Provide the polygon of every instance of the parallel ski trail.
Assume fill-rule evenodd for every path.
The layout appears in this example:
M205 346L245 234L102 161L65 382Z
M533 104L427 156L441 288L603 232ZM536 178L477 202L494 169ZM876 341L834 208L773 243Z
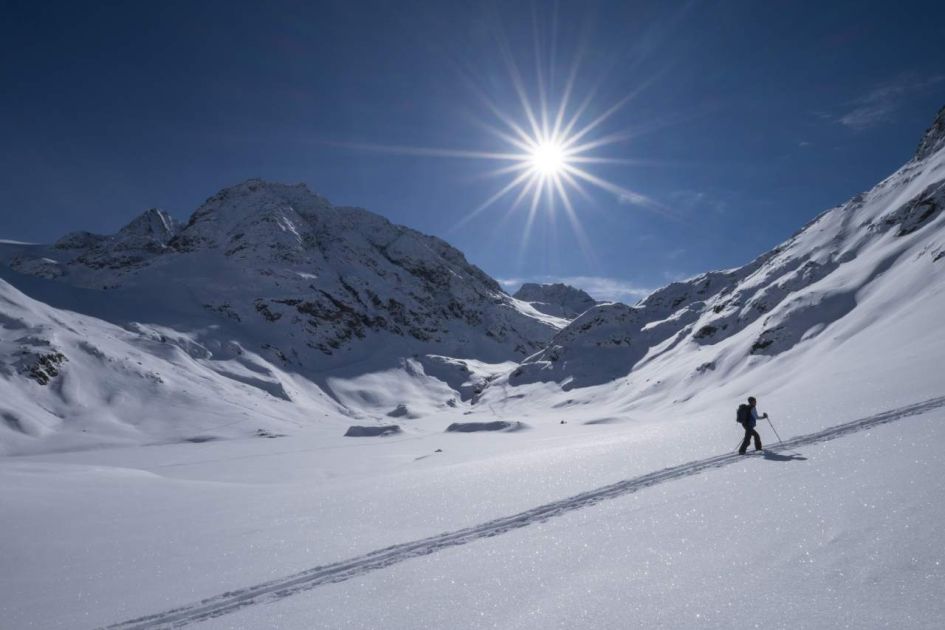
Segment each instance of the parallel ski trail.
M189 605L108 626L108 630L150 630L179 627L227 614L247 606L274 601L326 584L344 581L412 558L431 554L443 549L464 544L543 521L651 486L741 461L738 454L726 454L691 462L598 488L516 514L462 529L378 550L350 559L318 567L279 579L220 594ZM856 420L821 431L793 438L769 450L782 451L833 439L936 409L945 407L945 397L940 397Z

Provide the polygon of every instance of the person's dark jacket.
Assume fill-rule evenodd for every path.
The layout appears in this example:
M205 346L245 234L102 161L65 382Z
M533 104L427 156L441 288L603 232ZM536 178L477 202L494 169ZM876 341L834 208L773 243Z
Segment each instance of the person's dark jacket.
M740 423L747 429L754 429L757 424L758 416L757 408L753 408L748 405L742 404L739 410L739 418L741 418ZM747 408L747 410L743 410L743 408Z

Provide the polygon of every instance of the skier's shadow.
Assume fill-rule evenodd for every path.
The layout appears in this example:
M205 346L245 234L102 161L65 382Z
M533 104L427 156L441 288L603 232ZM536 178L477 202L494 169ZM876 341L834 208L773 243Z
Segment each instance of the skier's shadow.
M781 462L788 461L805 461L809 458L794 453L790 454L783 454L770 451L764 451L763 455L764 459L771 461L777 461Z

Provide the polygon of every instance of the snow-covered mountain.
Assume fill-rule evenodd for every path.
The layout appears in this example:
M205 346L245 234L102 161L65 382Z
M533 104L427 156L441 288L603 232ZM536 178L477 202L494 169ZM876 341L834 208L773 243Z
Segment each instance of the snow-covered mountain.
M599 303L581 289L562 283L541 284L537 283L524 283L514 295L515 298L530 303L535 309L547 314L568 319L573 319Z
M853 340L868 344L880 321L899 317L904 310L936 316L942 310L945 266L945 108L925 134L913 159L872 189L826 211L784 243L741 268L707 273L660 289L635 306L604 304L588 310L555 335L548 347L525 360L507 379L512 386L551 380L568 388L603 384L633 374L646 375L642 383L659 381L662 388L675 389L677 399L692 397L695 389L712 381L705 376L713 371L728 378L757 369L761 364L791 355L792 365L832 345ZM909 331L910 335L931 337L941 332L936 328ZM640 396L645 388L638 379L632 379Z
M411 416L474 394L489 373L539 350L566 321L540 312L503 292L497 282L469 263L459 251L439 239L402 227L362 209L337 207L305 188L252 180L217 193L196 210L184 226L160 210L150 209L112 236L73 232L51 245L1 244L0 259L6 266L0 285L4 295L2 341L18 359L7 364L2 386L23 397L23 406L9 410L12 441L53 431L57 424L89 432L80 422L55 422L54 417L75 418L80 402L62 392L80 384L83 391L111 390L122 378L111 361L127 362L129 357L151 353L141 377L162 384L156 397L171 405L179 396L200 397L198 383L203 383L208 400L220 396L218 376L244 387L250 383L267 406L273 398L297 404L296 415L304 415L306 395L294 390L297 377L321 400L323 391L340 403L342 412L357 416L367 409L381 416L409 403ZM421 379L420 394L406 397L399 389L349 379L394 370L405 383ZM148 425L144 401L153 397L131 395L142 400L140 410L121 408L126 427ZM177 352L201 364L171 387ZM37 386L51 386L55 400L30 403ZM101 370L87 365L88 356L99 357ZM227 402L240 399L226 393Z
M212 312L265 342L273 356L295 365L315 369L347 363L402 339L447 351L451 355L502 360L525 356L540 348L555 330L554 319L537 316L534 310L508 297L494 280L466 261L460 252L439 239L396 225L377 215L358 208L335 207L302 185L290 186L252 180L217 193L194 212L187 224L180 227L162 211L151 209L112 236L83 233L68 234L52 246L6 247L3 255L13 270L56 280L69 286L110 291L109 301L131 294L150 318L173 298L177 312L195 305Z

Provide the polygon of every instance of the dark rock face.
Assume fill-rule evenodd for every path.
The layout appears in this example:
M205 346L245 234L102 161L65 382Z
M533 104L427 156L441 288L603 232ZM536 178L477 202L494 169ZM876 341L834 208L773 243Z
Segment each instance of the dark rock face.
M91 249L102 245L108 240L108 236L95 234L84 231L80 231L67 234L54 243L55 248L66 250Z
M906 236L918 230L932 222L942 211L945 206L945 182L938 182L925 189L922 193L898 210L886 216L883 221L878 227L883 228L898 226L896 237Z
M514 431L524 429L525 425L520 422L498 421L490 422L478 422L456 423L450 424L445 431L450 432L459 432L463 433L489 431Z
M406 404L401 403L396 406L393 410L389 411L386 415L393 418L406 418L410 419L418 417L410 411Z
M51 352L47 353L39 354L24 353L21 370L25 375L34 380L41 385L47 385L60 373L61 365L68 359L60 352Z
M931 126L926 131L918 147L915 155L915 159L920 160L926 158L945 146L945 107L942 107L939 111Z
M345 434L346 437L374 437L391 435L396 434L401 432L401 428L397 425L375 426L364 426L354 425L349 427Z

